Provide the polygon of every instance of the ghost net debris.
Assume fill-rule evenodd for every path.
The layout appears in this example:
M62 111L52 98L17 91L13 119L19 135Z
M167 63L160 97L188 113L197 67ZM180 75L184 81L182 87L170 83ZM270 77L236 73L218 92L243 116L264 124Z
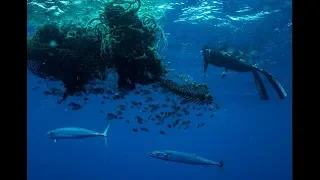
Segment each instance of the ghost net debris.
M86 91L85 85L92 79L106 80L107 69L113 69L118 75L117 85L119 90L131 90L135 89L136 84L147 85L157 83L178 95L200 104L210 104L213 99L207 86L190 84L181 85L164 78L168 71L157 52L160 40L165 40L163 30L152 16L143 14L140 18L137 13L141 6L140 0L130 1L118 0L105 4L102 13L97 17L90 20L86 25L72 23L54 24L46 24L38 28L35 34L28 39L28 69L36 75L42 78L60 80L62 81L65 87L65 91L61 103L69 96L77 92Z

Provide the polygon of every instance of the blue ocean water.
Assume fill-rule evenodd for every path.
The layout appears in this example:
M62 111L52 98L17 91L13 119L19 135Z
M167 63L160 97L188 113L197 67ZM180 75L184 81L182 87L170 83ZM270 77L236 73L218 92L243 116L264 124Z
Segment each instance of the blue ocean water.
M28 114L27 131L28 152L27 168L28 178L33 180L74 179L80 180L89 179L103 180L108 179L120 180L133 179L149 179L156 180L164 179L205 180L209 179L230 180L236 179L245 180L288 180L292 178L292 73L291 8L269 3L267 9L261 0L259 5L248 0L239 2L238 8L242 4L252 5L251 15L280 9L279 13L269 14L259 19L252 21L245 19L229 23L236 28L214 26L204 18L189 24L192 18L183 23L174 22L181 17L182 8L174 9L167 14L163 21L165 21L164 32L169 33L167 49L159 52L166 61L170 61L177 72L188 74L198 83L207 83L221 109L213 111L215 115L212 119L205 112L203 117L196 116L194 111L187 118L194 122L205 122L205 126L199 129L194 127L184 130L169 129L166 136L155 133L161 128L147 123L150 132L132 132L133 124L125 124L123 120L106 121L104 116L108 112L115 112L114 107L123 101L106 101L101 105L102 95L88 95L89 100L80 111L72 111L67 104L73 101L78 101L77 97L70 98L63 104L56 104L57 96L45 96L42 92L51 87L56 87L58 83L48 83L28 72L27 101ZM233 46L246 47L252 44L259 47L261 59L272 63L265 63L261 66L274 74L287 90L288 96L285 100L280 100L271 85L263 78L271 100L265 101L260 100L251 74L229 72L225 79L221 78L222 69L209 66L206 79L203 75L203 63L200 51L203 44L208 43L214 44L221 40L229 40ZM166 162L147 156L148 151L167 149L195 154L215 161L224 160L224 165L222 173L216 166L197 166ZM55 128L71 126L81 127L101 132L110 124L107 148L102 137L80 140L62 140L55 143L46 137L46 132ZM124 119L133 120L138 114L147 119L147 114L143 114L137 109L128 108L124 113ZM223 12L233 17L249 17L245 14L237 15L232 8ZM142 97L131 93L124 101L132 100L143 101ZM153 98L157 101L163 101L165 95L153 94ZM203 1L199 1L191 6L200 6ZM187 1L184 6L188 5Z

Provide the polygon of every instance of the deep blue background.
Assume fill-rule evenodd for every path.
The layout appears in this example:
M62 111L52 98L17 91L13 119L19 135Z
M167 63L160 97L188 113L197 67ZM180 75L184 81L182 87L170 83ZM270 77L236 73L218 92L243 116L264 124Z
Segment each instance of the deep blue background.
M193 122L202 121L206 122L205 127L198 129L193 127L186 131L174 130L168 131L167 137L151 132L158 127L149 125L150 133L135 133L131 131L132 125L128 125L121 121L112 121L108 138L109 148L105 147L103 138L95 138L83 140L62 140L56 143L46 137L45 133L55 128L69 126L78 126L101 132L106 128L109 123L99 111L114 112L114 107L121 102L113 102L105 101L104 105L100 104L101 96L89 96L89 102L84 108L75 112L66 105L77 98L69 98L65 104L60 105L56 104L57 97L43 95L43 91L51 87L55 87L54 83L37 83L40 79L28 72L28 179L39 180L75 179L80 180L95 179L99 180L114 179L118 180L135 179L161 180L165 179L204 180L209 179L232 180L236 179L243 180L287 180L292 179L292 108L292 98L291 27L286 26L291 16L291 9L259 21L249 24L236 34L230 34L228 29L214 28L204 24L192 25L167 22L164 28L165 32L170 33L168 49L160 52L164 59L172 62L172 66L177 72L190 74L198 83L204 82L208 84L215 98L221 109L216 111L213 119L208 118L208 113L201 117L196 117L192 112L189 118ZM215 43L224 37L232 36L236 45L245 46L259 37L260 46L264 46L261 59L270 59L277 63L272 65L268 64L264 65L284 86L289 94L285 100L280 100L272 87L264 78L270 97L270 101L261 101L256 91L252 75L230 72L225 79L221 79L222 69L209 66L207 79L202 76L203 65L200 52L201 46L205 43ZM168 149L191 153L195 153L200 156L217 161L223 159L226 163L221 173L216 166L206 167L169 163L149 157L146 153L160 149ZM138 110L129 110L124 115L125 119L131 120L139 114ZM140 100L141 96L129 95L128 99ZM191 46L184 46L180 44L187 41L193 42ZM166 96L162 95L153 96L160 101ZM39 90L31 90L35 86L40 86ZM171 12L172 17L179 12ZM269 48L270 42L274 42L273 46ZM273 30L280 27L280 31Z

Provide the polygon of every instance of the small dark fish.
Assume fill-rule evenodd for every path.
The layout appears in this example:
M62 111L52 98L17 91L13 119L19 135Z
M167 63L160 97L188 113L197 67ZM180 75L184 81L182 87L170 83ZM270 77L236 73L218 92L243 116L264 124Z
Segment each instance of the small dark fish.
M146 101L144 102L150 102L154 101L152 97L147 97Z
M162 104L161 107L163 108L167 108L170 107L166 104Z
M139 116L136 116L135 118L139 124L142 124L143 123L143 119Z
M182 109L178 106L172 105L171 108L175 111L180 111Z
M165 122L162 120L160 120L156 122L155 125L159 126L160 125L161 125Z
M104 100L105 98L106 100L106 96L102 96Z
M137 106L138 105L142 105L142 103L141 102L131 101L132 105Z
M138 91L133 92L136 94L140 94L140 92Z
M116 115L112 113L108 113L107 116L107 120L110 120L117 119L117 116Z
M196 113L196 116L202 116L203 114L199 112L200 113Z
M162 135L166 135L166 133L165 132L161 130L161 131L158 132Z
M150 131L146 128L142 127L142 128L139 129L146 132L148 132Z
M188 120L184 120L184 122L183 120L181 125L180 123L179 129L184 128L185 131L188 127L189 128L190 121Z
M50 90L53 95L59 95L57 96L63 95L63 91L59 89L55 88L51 88Z
M47 96L52 95L52 93L51 92L46 90L46 91L43 92L43 94Z
M34 86L33 85L32 90L36 90L40 88L39 86Z
M126 106L124 105L118 105L117 108L123 111L124 110L126 109Z
M92 137L103 136L105 139L105 143L107 146L107 135L110 125L108 125L108 126L103 133L101 133L94 131L82 128L74 127L67 127L55 129L46 133L48 138L53 139L55 143L56 142L60 139L77 139L88 138Z
M100 113L104 113L104 111L102 110L100 110Z
M74 106L73 105L72 110L76 111L82 108L82 106L80 105L75 105L77 106Z
M154 112L158 110L160 108L158 107L152 107L151 111L149 112Z
M171 124L167 124L167 126L168 128L172 128L172 125Z
M101 104L104 104L104 101L101 101Z
M114 100L122 99L124 97L119 93L115 93L112 98Z
M160 108L159 103L155 104L149 104L148 106L152 108L151 111L151 112L155 112L156 111Z
M137 128L133 128L132 131L137 132L138 132L138 129Z
M130 121L128 120L126 120L125 123L130 123Z
M173 127L177 126L177 125L181 120L182 119L179 119L175 120L172 124Z
M82 108L83 107L79 104L72 102L68 104L68 106L72 107L72 110L76 111Z
M197 128L199 128L203 126L204 126L204 122L200 123L197 125Z
M211 113L210 118L214 117L214 114L212 114Z
M88 98L84 98L84 101L88 101Z
M69 106L76 106L78 104L76 103L72 102L67 105Z
M182 114L179 113L178 115L177 113L177 117L182 117Z
M213 111L214 109L213 105L212 107L211 105L208 109L209 111Z

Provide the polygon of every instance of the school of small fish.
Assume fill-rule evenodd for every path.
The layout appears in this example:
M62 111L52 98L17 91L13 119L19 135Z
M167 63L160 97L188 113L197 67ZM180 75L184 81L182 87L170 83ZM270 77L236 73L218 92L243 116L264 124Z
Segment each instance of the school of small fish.
M124 100L125 94L119 93L112 89L96 87L90 89L90 94L101 96L101 100L100 102L102 105L99 113L104 115L104 120L108 121L119 120L123 120L124 123L131 126L132 132L151 132L149 128L151 124L162 128L157 133L161 135L168 135L168 129L175 129L186 130L191 127L200 128L206 124L202 119L212 119L215 115L214 111L220 108L218 104L214 103L211 105L200 105L194 104L185 99L174 96L167 90L153 84L149 89L142 87L135 89L132 93L137 96L141 96L140 101ZM74 111L77 111L83 108L90 99L83 93L78 93L74 95L80 98L82 103L77 102L72 102L68 103L69 108ZM64 92L57 88L50 88L42 93L47 96L61 96ZM107 101L117 101L122 102L112 109L105 110L103 105ZM129 109L136 109L140 111L139 115L132 117L133 116L125 117L125 111ZM165 96L164 100L160 101L154 100L153 95L159 93L166 95ZM190 114L194 113L195 118L194 118L190 119ZM33 87L34 90L39 89L38 85ZM208 114L207 118L203 118L204 114ZM197 117L201 117L199 121L195 119Z

